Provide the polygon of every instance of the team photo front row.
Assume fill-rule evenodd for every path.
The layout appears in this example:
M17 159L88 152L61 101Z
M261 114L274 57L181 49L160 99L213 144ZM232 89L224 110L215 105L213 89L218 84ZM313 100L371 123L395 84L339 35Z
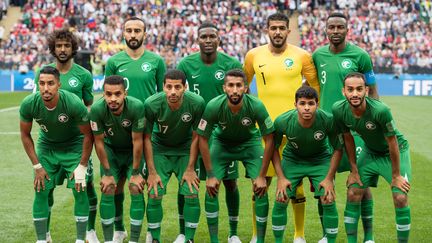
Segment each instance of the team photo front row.
M74 214L76 221L76 243L85 242L90 207L87 187L92 169L91 156L93 144L100 163L100 218L105 242L122 242L129 236L129 242L139 242L144 216L148 216L146 242L161 242L162 217L164 213L162 201L172 175L178 179L178 200L182 202L181 231L175 242L200 242L209 239L194 239L201 212L199 197L200 183L205 174L205 212L210 242L218 242L219 191L222 180L239 178L238 164L244 164L246 178L250 178L254 199L256 231L256 242L287 242L284 233L287 223L287 205L296 198L296 191L305 177L309 179L314 196L322 207L322 223L323 238L319 242L336 242L339 218L335 201L335 176L341 166L350 168L347 184L347 198L344 219L347 242L357 242L357 231L364 195L368 188L377 186L378 177L382 176L391 186L396 215L397 242L408 242L411 218L408 204L411 176L411 165L408 142L396 128L390 109L382 102L368 96L369 87L363 73L353 72L344 77L342 91L346 99L336 102L332 107L332 114L319 109L319 95L315 89L307 85L301 86L295 93L294 109L286 111L273 120L262 101L249 93L246 74L240 69L227 70L223 82L223 93L207 102L200 96L188 90L186 74L179 70L168 70L164 76L163 91L150 96L145 102L128 95L128 83L122 76L114 75L105 78L102 98L87 107L79 97L60 88L60 72L53 66L44 66L38 74L37 91L23 99L20 109L20 127L22 143L34 169L34 185L33 220L38 243L50 242L49 227L52 190L59 184L58 173L65 173L68 187L72 189L74 200ZM274 239L265 239L269 214L267 171L271 163L277 177L275 199L270 217ZM125 179L127 180L130 194L130 233L117 219L122 217ZM230 216L230 233L227 242L241 242L237 234L238 211L235 216ZM34 120L40 127L36 147L31 133ZM357 141L360 137L362 152L356 154ZM146 205L143 194L149 194ZM372 236L364 242L374 242Z

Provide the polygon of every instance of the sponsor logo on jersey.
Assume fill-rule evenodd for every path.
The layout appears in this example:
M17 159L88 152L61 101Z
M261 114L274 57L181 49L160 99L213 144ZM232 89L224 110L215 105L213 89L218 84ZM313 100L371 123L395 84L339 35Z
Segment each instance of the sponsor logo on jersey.
M218 80L223 80L225 76L225 72L222 70L217 70L214 75L214 77Z
M98 131L98 127L96 122L92 121L90 121L90 123L92 131Z
M146 62L144 62L141 66L141 67L144 72L148 72L151 71L152 67L150 63Z
M328 64L320 64L320 67L323 67L327 65Z
M345 59L341 62L341 66L345 69L347 69L351 68L353 63L352 62L350 59Z
M119 73L123 72L127 70L127 68L123 68L125 69L119 69Z
M198 124L198 129L202 130L203 132L205 130L207 123L207 121L203 119L201 119L199 125Z
M324 132L323 132L320 130L319 130L315 132L314 135L314 139L318 141L322 140L322 138L323 140L325 136Z
M261 68L265 66L267 64L259 64L259 66L257 67Z
M286 60L285 58L284 64L285 64L287 68L289 68L293 66L294 62L292 59L288 58Z
M59 113L58 120L58 121L62 123L66 123L69 119L69 118L66 114L62 113L60 115Z
M74 77L73 77L68 80L68 84L72 87L77 87L78 86L78 82L76 78Z
M248 117L244 117L243 119L242 117L241 124L244 126L250 126L252 124L252 120Z
M199 77L201 75L199 74L195 75L192 75L191 78L194 79Z
M374 130L376 127L376 126L373 122L369 121L368 120L365 124L366 129L370 130Z
M186 112L181 115L181 120L184 122L188 122L192 120L192 115L188 112Z
M123 119L121 123L122 126L125 127L129 127L131 125L131 121L127 119Z

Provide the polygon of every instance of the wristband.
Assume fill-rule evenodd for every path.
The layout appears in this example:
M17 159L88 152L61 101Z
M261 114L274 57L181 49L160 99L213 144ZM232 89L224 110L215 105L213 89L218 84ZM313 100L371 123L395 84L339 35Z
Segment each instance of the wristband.
M215 177L213 170L209 170L211 171L207 171L207 177L210 178Z
M132 172L132 176L135 176L140 174L140 170L138 169L133 169Z
M103 171L104 169L104 175L107 176L112 176L112 174L109 168L108 169L104 168Z
M39 163L32 165L34 170L37 170L43 168L43 166Z

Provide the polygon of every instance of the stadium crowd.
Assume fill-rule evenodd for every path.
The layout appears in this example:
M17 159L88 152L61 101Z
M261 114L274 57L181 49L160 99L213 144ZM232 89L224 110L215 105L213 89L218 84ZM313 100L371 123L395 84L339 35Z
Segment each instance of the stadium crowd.
M101 70L100 66L104 64L109 57L123 48L121 27L124 20L133 15L143 18L147 23L147 33L146 48L159 54L164 57L168 67L174 67L182 57L199 50L195 42L197 26L203 21L212 19L219 27L222 40L221 48L228 54L237 57L242 63L247 50L267 42L264 31L265 18L278 10L288 10L292 13L298 6L299 14L298 23L301 36L301 47L311 51L327 41L323 32L326 18L330 9L342 9L350 18L350 40L368 51L378 72L431 72L432 62L432 35L430 22L421 21L421 1L405 0L391 1L339 0L329 1L231 1L188 0L152 1L128 0L106 1L87 0L65 1L50 1L34 0L23 5L23 17L11 30L9 39L0 41L0 69L18 69L23 72L30 69L37 69L42 65L51 61L45 40L46 33L66 26L74 29L82 39L81 48L94 51L96 70Z

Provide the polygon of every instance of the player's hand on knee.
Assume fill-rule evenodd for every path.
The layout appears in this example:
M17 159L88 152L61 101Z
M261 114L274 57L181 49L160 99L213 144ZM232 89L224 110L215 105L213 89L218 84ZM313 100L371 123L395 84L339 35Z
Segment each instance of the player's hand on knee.
M358 172L351 172L348 177L347 179L346 186L349 187L352 185L357 183L359 186L363 186L363 183L361 181L360 176Z
M284 177L279 177L277 181L276 196L276 200L280 202L287 202L288 198L288 196L286 190L288 187L291 191L292 190L292 186L290 181Z
M114 176L109 176L103 175L105 176L102 176L100 184L102 193L107 194L109 194L114 193L116 186L116 185L115 181Z
M83 191L84 191L86 186L86 182L85 177L86 179L87 166L84 166L80 164L78 164L78 165L75 169L70 179L76 178L75 179L75 188L78 192Z
M253 182L253 187L254 193L260 197L264 195L266 193L267 187L267 182L265 178L265 177L258 176Z
M215 197L218 193L219 186L220 184L219 180L215 177L211 177L206 180L206 185L207 193L208 193L210 197Z
M137 175L132 175L129 182L129 186L131 187L133 186L137 188L138 192L138 193L142 193L142 192L144 189L145 181L143 177L139 174Z
M40 192L41 188L43 190L45 190L45 179L50 180L50 179L47 173L43 167L42 167L38 169L35 169L34 187L34 189L38 192Z
M319 189L323 188L324 190L324 194L323 199L325 203L330 203L334 201L336 197L336 195L334 189L334 184L332 179L325 178L324 180L319 183Z
M391 186L394 187L398 188L404 192L404 193L408 193L410 189L410 184L405 178L400 175L397 176L392 178L392 181Z
M160 177L157 173L149 173L149 175L147 179L148 192L150 192L153 188L156 197L158 197L158 185L162 188L163 188L163 184Z
M183 175L181 182L182 185L185 181L188 185L189 189L192 194L193 192L193 188L195 188L198 192L199 190L199 185L200 181L194 169L186 169L186 170Z

